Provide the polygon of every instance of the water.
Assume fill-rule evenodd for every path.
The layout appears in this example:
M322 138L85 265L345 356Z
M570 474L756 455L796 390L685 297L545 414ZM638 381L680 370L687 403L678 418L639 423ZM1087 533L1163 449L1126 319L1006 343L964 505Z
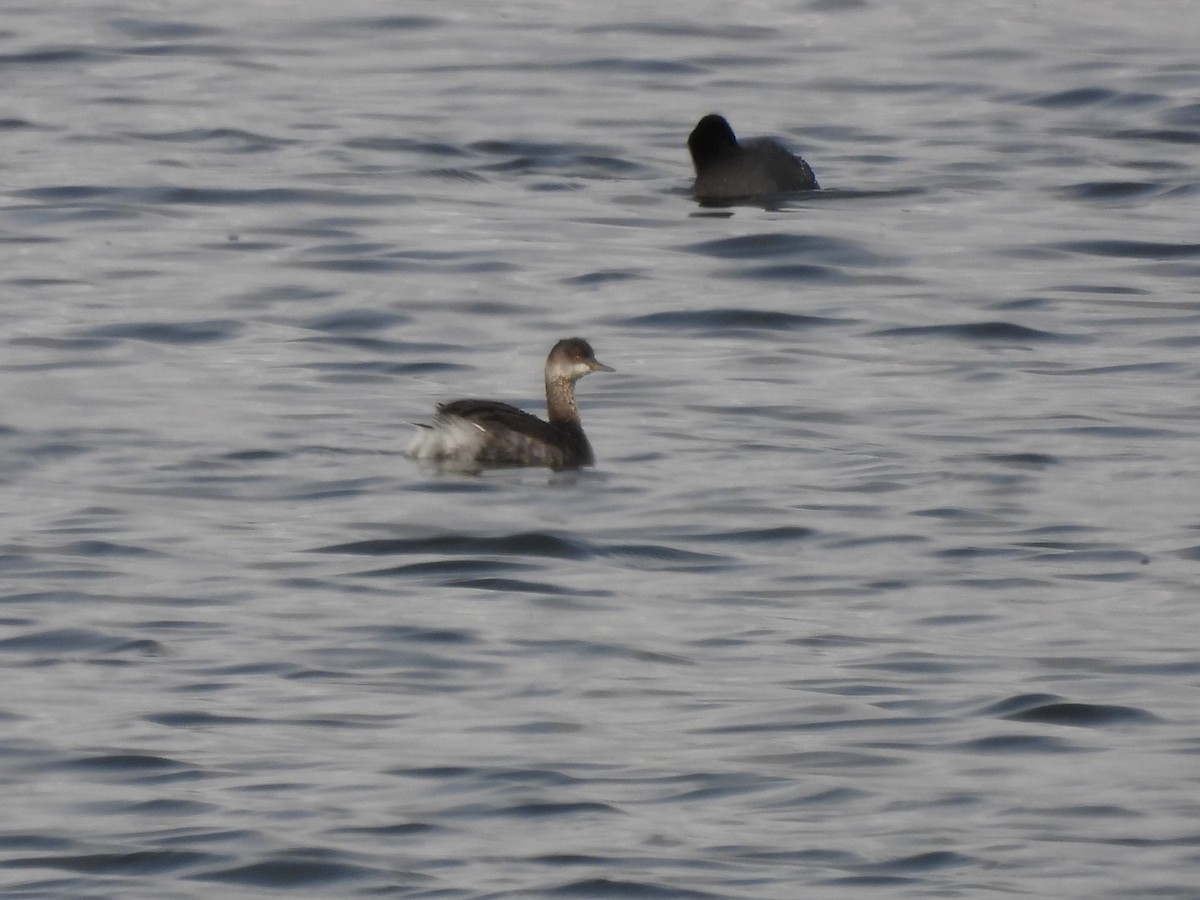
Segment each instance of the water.
M1200 558L1197 168L1200 24L1190 3L918 4L402 6L356 3L25 5L0 11L6 102L2 111L3 538L0 880L5 897L326 897L1195 897L1200 876L1197 562ZM470 477L420 469L399 453L439 400L477 394L540 408L540 364L553 341L575 333L618 371L580 384L581 408L599 463L582 474L515 470ZM775 134L809 159L825 191L765 206L700 208L690 200L686 134L709 111L725 112L741 135Z

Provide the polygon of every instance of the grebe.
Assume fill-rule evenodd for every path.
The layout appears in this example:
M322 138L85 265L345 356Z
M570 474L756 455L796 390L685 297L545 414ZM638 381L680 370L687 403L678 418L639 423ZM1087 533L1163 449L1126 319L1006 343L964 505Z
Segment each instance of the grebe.
M809 165L775 141L767 138L752 139L739 143L726 119L715 113L701 119L689 136L688 145L696 172L693 192L699 200L715 200L757 196L796 190L816 190L820 188Z
M432 424L422 425L405 452L412 458L467 468L513 466L547 466L554 469L567 469L593 465L594 459L590 445L582 428L574 393L574 382L592 372L611 372L615 370L597 361L590 345L582 338L567 338L556 343L546 360L545 375L548 421L499 401L464 399L439 405Z

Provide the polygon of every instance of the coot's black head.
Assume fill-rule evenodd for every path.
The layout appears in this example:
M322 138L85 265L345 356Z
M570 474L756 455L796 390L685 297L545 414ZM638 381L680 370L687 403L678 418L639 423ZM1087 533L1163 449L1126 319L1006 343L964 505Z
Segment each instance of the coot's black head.
M616 370L601 363L596 359L592 348L588 342L581 338L575 337L561 340L554 346L547 360L546 373L548 378L574 381L591 372L612 372Z
M734 153L738 148L737 140L731 127L723 116L716 114L710 114L701 119L689 136L688 145L694 164L698 173L708 164Z

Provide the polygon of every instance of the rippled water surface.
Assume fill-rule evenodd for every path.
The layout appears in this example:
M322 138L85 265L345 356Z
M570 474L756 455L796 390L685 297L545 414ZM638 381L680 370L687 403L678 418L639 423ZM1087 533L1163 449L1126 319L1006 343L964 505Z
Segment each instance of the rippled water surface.
M1200 880L1200 187L1200 20L1191 1L1113 2L632 4L114 3L7 4L0 12L0 173L2 608L0 891L28 898L423 897L821 898L1030 896L1195 898ZM540 365L554 340L578 333L618 372L582 381L579 400L599 465L579 474L514 469L473 476L420 468L400 452L436 402L475 394L541 408ZM825 190L748 205L700 208L690 197L686 134L712 110L747 135L774 134L809 160Z

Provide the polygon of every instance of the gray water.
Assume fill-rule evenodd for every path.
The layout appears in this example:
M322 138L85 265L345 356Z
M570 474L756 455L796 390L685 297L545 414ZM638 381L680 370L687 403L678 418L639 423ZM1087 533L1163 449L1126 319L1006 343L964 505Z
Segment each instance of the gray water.
M25 898L398 897L844 898L1200 896L1200 215L1200 21L1193 2L604 4L148 3L8 3L0 10L3 512L0 726L0 892ZM618 372L581 382L580 405L599 465L579 474L516 469L471 476L421 468L401 455L413 427L442 400L479 395L540 409L540 365L554 340L578 333ZM710 111L724 112L742 135L773 134L809 160L825 190L762 204L700 208L690 197L686 133Z

